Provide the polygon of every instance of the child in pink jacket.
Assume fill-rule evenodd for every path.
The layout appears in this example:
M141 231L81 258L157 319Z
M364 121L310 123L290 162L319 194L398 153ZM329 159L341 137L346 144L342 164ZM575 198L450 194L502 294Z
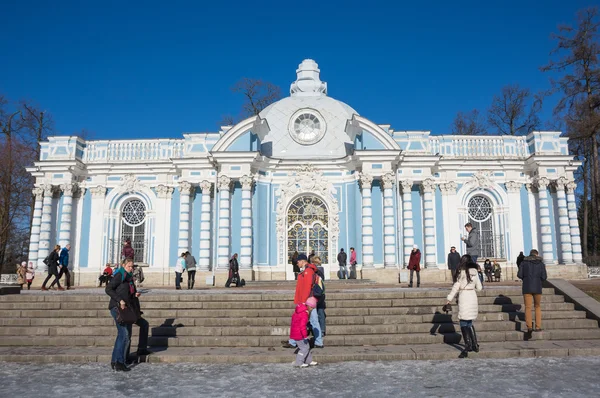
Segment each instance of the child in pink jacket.
M290 331L290 339L295 340L298 348L296 359L293 365L298 366L303 368L317 365L317 362L312 361L312 355L308 338L307 324L309 319L309 313L315 309L318 301L313 297L309 297L304 304L298 304L292 317Z

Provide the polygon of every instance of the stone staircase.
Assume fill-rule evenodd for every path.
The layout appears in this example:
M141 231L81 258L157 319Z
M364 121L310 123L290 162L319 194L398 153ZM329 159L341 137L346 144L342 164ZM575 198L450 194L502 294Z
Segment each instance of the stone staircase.
M239 289L222 291L151 291L141 297L144 316L150 323L150 350L156 352L145 359L154 362L287 362L292 360L292 350L282 348L280 344L288 338L290 319L293 308L293 291L258 292ZM327 294L327 332L324 349L315 351L317 360L328 362L347 360L415 359L436 359L457 358L461 336L455 315L440 312L449 289L384 289L367 287L335 291L330 288ZM99 289L92 293L66 292L34 292L0 297L0 361L104 361L108 362L117 331L107 309L108 297ZM473 357L502 357L556 355L600 355L600 329L596 320L587 319L585 312L576 310L552 289L545 289L542 303L544 331L525 341L523 303L519 287L494 287L485 289L479 296L479 317L475 325L482 350ZM132 352L136 348L138 327L133 327Z

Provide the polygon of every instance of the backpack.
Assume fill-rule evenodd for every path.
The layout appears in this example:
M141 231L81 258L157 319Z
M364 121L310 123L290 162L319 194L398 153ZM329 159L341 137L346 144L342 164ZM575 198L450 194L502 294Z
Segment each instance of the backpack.
M49 256L50 258L49 254L43 261L44 264L49 265Z
M313 284L311 292L314 297L318 299L319 298L323 296L324 292L324 286L322 280L319 275L315 273L313 277Z

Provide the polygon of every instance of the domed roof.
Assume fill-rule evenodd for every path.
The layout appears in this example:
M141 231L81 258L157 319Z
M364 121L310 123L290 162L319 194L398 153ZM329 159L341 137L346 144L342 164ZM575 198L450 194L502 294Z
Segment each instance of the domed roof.
M320 71L315 61L308 59L302 62L297 70L297 80L290 85L290 96L272 104L260 112L259 116L267 121L269 129L262 134L257 131L263 146L263 151L268 156L276 158L317 158L330 157L337 158L346 156L351 150L355 136L350 137L346 131L347 122L353 115L358 114L353 108L342 102L327 96L327 83L320 81Z

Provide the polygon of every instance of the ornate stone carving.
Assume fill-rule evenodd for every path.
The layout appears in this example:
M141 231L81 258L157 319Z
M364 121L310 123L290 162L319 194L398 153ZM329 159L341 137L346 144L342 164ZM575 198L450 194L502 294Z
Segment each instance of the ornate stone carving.
M339 209L336 197L336 189L323 175L321 171L317 170L311 165L305 165L298 168L294 176L290 176L288 180L280 186L276 193L279 197L277 203L277 209L276 228L279 245L279 262L285 263L284 255L286 234L286 213L290 202L300 194L305 193L309 195L318 195L326 204L328 208L328 226L331 245L329 249L333 254L337 253L337 248L336 246L339 234Z
M102 186L98 186L90 188L90 191L93 197L102 197L102 199L105 195L107 190L106 187Z
M475 188L492 188L493 186L493 182L491 178L492 174L488 171L484 171L480 170L474 174L470 182L471 185Z
M387 173L382 176L382 182L384 189L393 188L393 184L395 183L395 177L394 173Z
M52 196L54 192L54 186L50 184L45 184L41 186L41 188L43 191L45 197L52 197Z
M41 200L43 196L44 192L44 189L41 187L37 187L33 189L32 192L35 197L36 200Z
M422 182L421 187L423 193L430 193L434 192L436 187L436 183L435 180L431 179L426 179Z
M122 179L122 188L124 192L134 193L134 192L142 190L141 189L141 184L139 180L132 174L126 174Z
M210 194L211 192L212 187L213 183L209 181L205 180L203 180L199 185L203 194Z
M557 191L561 191L565 190L566 185L570 182L569 181L566 177L563 176L554 181L554 184Z
M60 184L60 190L62 191L65 196L73 196L73 194L77 189L77 184L70 183Z
M507 192L511 193L515 193L520 191L523 184L519 182L512 181L508 181L504 184L506 185Z
M402 192L405 193L410 193L414 184L414 182L409 180L400 181L400 183L402 188Z
M244 190L248 190L252 189L253 183L254 181L252 177L247 175L243 175L239 180L242 186L243 191Z
M186 181L183 181L179 183L179 190L182 195L190 195L192 191L192 184Z
M370 189L372 184L373 178L373 176L367 174L361 173L359 178L360 186L361 184L361 189Z
M166 198L168 199L172 197L172 194L175 188L164 185L161 184L156 187L156 191L158 198Z
M457 194L456 193L458 187L458 185L456 182L452 181L450 182L440 184L440 189L443 195Z
M547 188L550 184L550 180L548 178L544 177L540 177L535 182L538 188L538 189L542 190L547 189Z
M76 189L73 194L75 196L73 197L79 198L84 196L87 188L80 185L77 185Z
M571 180L565 186L568 194L572 194L574 193L576 188L577 188L577 184L576 182Z
M525 186L528 192L530 193L534 193L536 189L535 184L531 182L527 183L525 183Z
M218 190L220 191L224 190L229 191L231 186L231 178L225 175L221 175L218 179L217 186L218 184Z

